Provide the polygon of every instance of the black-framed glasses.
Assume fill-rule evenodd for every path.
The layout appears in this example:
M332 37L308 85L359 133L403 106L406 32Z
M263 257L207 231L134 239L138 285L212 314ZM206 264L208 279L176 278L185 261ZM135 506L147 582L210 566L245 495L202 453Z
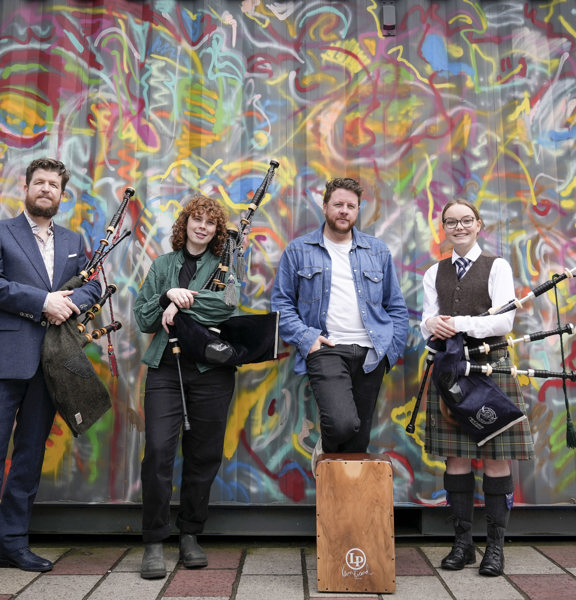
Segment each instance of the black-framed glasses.
M468 216L458 220L459 219L448 218L443 220L443 224L446 229L453 229L457 228L458 224L461 224L463 228L469 228L473 226L476 221L476 218L472 216Z

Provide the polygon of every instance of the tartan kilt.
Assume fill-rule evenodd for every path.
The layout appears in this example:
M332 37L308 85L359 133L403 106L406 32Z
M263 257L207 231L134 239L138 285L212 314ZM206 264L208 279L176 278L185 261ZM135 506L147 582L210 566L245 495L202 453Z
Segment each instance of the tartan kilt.
M529 421L525 420L516 424L490 440L484 445L479 448L469 435L458 426L451 423L442 414L440 408L441 397L431 379L429 379L426 410L425 447L426 452L431 455L443 457L456 457L474 459L486 459L503 460L507 459L522 460L530 460L534 458L534 446ZM518 407L526 415L526 408L517 378L507 374L494 373L490 376L500 388ZM498 367L511 367L512 363L506 350L492 351L488 356L476 357L474 362L481 364L489 362Z

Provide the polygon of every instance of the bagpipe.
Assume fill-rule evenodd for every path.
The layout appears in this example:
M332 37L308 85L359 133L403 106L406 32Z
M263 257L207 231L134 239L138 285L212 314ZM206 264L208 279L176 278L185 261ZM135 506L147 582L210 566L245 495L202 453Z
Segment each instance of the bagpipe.
M556 274L549 280L541 284L529 291L530 292L520 299L515 298L509 301L505 304L499 307L493 308L480 316L497 315L513 310L522 308L526 302L537 297L553 288L556 290L556 284L568 278L573 278L576 274L576 268L571 270L567 269L561 274Z
M527 334L515 339L510 336L505 340L491 344L486 343L471 348L466 344L464 335L460 333L445 340L428 340L427 345L426 367L409 424L405 427L408 433L413 434L422 396L433 364L432 380L448 412L446 416L451 417L479 446L527 418L490 378L491 374L503 374L512 376L523 375L536 378L557 378L562 380L567 418L567 447L576 448L576 431L571 418L566 386L566 380L576 381L576 372L566 370L562 335L574 333L574 324L561 325L557 298L556 296L557 329ZM493 351L512 347L517 344L537 341L555 335L559 336L563 371L528 369L521 370L514 366L501 368L496 364L475 364L473 356L486 355ZM522 300L515 299L500 307L488 311L480 316L499 314L522 307L527 300L554 288L558 282L574 276L576 269L554 277L533 289Z
M179 340L182 353L198 362L211 365L237 366L277 359L279 341L277 312L263 314L235 316L213 327L207 327L194 320L189 314L179 311L174 318L174 325L171 329L171 339ZM269 168L264 178L254 194L245 216L241 219L239 227L229 227L226 241L217 267L204 284L202 289L222 292L226 303L231 306L237 304L235 285L236 279L242 280L244 276L244 241L255 213L265 195L279 163L271 159Z
M80 323L74 316L57 326L53 325L48 326L42 348L41 363L47 387L51 398L57 410L75 437L89 429L111 406L111 399L107 388L95 371L93 365L83 349L87 344L104 336L108 336L108 353L112 375L117 375L117 366L110 337L111 333L119 330L122 324L114 319L111 305L111 323L87 333L86 326L88 322L94 320L97 314L117 289L115 285L107 285L101 298L85 313ZM105 238L101 239L99 246L93 254L85 269L65 283L60 290L72 290L78 288L98 276L102 269L102 264L112 250L132 232L126 231L120 234L117 229L123 218L129 201L136 191L129 186L124 193L122 202L108 225Z
M177 365L182 401L184 430L190 429L180 363L181 354L198 362L210 365L225 366L235 366L277 359L279 339L278 328L279 312L274 312L263 314L235 316L213 327L207 327L197 322L188 314L179 311L173 319L174 325L170 327L170 343ZM271 160L269 169L255 192L246 214L240 221L239 227L228 227L228 235L217 267L201 288L223 293L225 302L230 306L237 305L235 287L236 279L244 279L244 240L249 231L253 216L261 203L279 164L276 160Z

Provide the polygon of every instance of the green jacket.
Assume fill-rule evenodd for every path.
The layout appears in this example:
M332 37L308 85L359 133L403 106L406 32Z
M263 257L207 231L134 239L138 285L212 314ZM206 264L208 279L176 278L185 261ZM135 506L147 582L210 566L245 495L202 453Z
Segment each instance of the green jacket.
M141 361L150 367L158 367L169 338L161 323L164 310L159 303L161 296L170 289L179 287L178 275L184 262L184 253L180 250L160 256L154 260L137 296L133 310L136 322L141 332L155 334ZM208 251L197 261L197 272L187 288L198 292L191 309L181 310L189 315L196 321L207 326L217 325L231 317L236 310L236 306L229 306L224 302L224 292L201 289L217 268L220 259ZM236 296L239 297L240 284L236 280ZM208 365L199 365L200 370L208 369Z

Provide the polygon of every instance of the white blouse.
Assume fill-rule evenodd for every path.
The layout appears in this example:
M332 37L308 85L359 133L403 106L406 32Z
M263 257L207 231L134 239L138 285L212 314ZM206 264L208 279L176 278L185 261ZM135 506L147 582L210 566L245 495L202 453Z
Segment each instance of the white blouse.
M504 336L512 331L515 313L515 309L499 315L475 316L454 316L454 325L457 330L479 339L495 336ZM492 300L492 308L499 308L515 298L514 280L511 267L504 258L495 258L489 275L488 288L489 295ZM432 335L425 324L428 319L439 315L438 297L435 284L438 268L438 262L426 271L423 279L424 295L422 317L420 326L422 335L426 340ZM481 255L481 247L477 244L464 256L473 262ZM453 250L452 263L460 256Z

